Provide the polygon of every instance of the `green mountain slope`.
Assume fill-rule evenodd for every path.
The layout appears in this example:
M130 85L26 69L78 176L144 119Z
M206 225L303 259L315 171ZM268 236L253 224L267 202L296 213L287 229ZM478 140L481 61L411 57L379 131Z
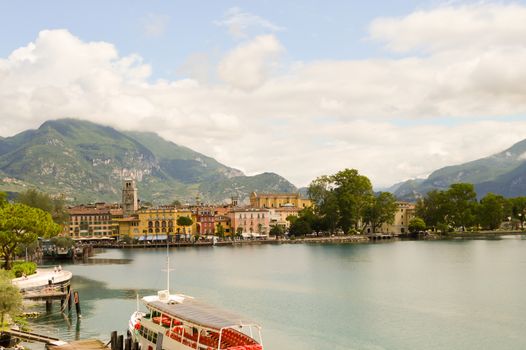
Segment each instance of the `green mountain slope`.
M437 170L430 174L428 178L424 180L410 180L398 185L393 193L399 198L405 200L412 200L434 189L447 189L451 183L465 182L474 184L479 198L490 192L510 197L526 195L526 139L515 144L508 149L488 157L458 165L445 167Z
M75 202L104 201L120 201L121 179L131 177L137 180L140 198L144 201L152 201L156 203L167 203L176 199L187 201L198 195L205 201L222 201L235 194L244 199L252 190L267 191L295 190L295 187L283 178L275 174L265 181L261 181L259 177L247 177L240 171L226 166L207 156L165 140L153 133L121 132L109 127L73 119L64 119L45 122L36 130L29 130L11 137L0 139L0 190L18 191L31 186L53 194L62 194ZM237 191L239 181L243 184L242 190Z

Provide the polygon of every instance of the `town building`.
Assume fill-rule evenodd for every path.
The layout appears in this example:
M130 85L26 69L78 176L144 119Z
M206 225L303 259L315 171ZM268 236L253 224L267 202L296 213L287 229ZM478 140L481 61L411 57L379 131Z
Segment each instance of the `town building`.
M407 202L397 202L398 207L396 211L393 223L391 224L384 223L380 228L379 233L394 234L407 234L410 221L416 216L415 211L415 204ZM370 234L370 230L368 227L369 232Z
M286 231L290 228L290 222L286 219L290 216L294 216L298 217L300 209L291 205L287 205L277 208L272 208L268 209L269 211L269 226L280 226Z
M250 195L250 206L256 208L279 208L285 206L293 206L300 209L306 208L312 206L312 202L308 199L301 197L299 193L260 193L252 192Z
M119 204L95 203L96 204L81 205L67 208L68 220L64 226L65 234L76 239L82 238L93 239L104 237L110 238L118 235L119 224L112 219L115 217L123 216Z
M196 229L196 233L202 235L214 235L215 231L215 212L213 207L195 207Z
M190 209L184 208L176 208L172 206L161 206L161 207L144 209L137 211L139 237L134 238L142 239L155 240L165 239L169 236L184 234L190 235L196 233L196 220ZM193 222L191 226L185 227L177 224L177 219L182 216L185 216L191 218Z
M239 232L246 236L268 235L270 218L269 210L261 208L254 208L248 207L246 208L234 208L228 212L228 216L230 219L230 225L233 235Z
M223 215L215 215L214 219L215 225L215 231L214 231L216 235L221 236L220 231L222 228L223 235L226 236L231 236L232 234L230 217L226 213Z

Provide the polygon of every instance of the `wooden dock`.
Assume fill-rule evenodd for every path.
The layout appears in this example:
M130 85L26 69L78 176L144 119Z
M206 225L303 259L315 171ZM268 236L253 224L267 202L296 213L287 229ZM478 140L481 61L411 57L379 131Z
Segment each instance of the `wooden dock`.
M105 350L110 349L102 341L95 339L88 339L86 340L80 340L67 343L60 345L55 345L51 344L45 346L49 350Z
M66 342L57 338L45 335L29 332L22 331L18 330L11 329L4 332L9 333L11 336L19 338L25 341L37 342L45 344L48 350L107 350L110 348L100 340L94 339L81 340L77 341L70 342Z
M29 332L27 332L19 330L10 329L3 332L8 333L12 336L28 341L33 341L42 343L47 344L64 344L66 343L57 338L40 334Z
M63 288L58 289L56 288L44 288L40 290L34 290L25 292L22 294L24 299L37 300L65 300L68 295L68 290L62 290Z

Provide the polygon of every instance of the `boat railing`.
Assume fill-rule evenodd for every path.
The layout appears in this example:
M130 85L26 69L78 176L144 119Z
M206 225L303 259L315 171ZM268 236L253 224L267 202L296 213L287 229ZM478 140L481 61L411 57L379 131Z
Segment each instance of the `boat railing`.
M230 327L221 329L217 332L212 329L208 329L197 326L198 332L195 331L196 327L184 321L163 313L153 313L150 322L164 328L166 337L183 344L191 348L201 350L261 350L262 346L251 336Z

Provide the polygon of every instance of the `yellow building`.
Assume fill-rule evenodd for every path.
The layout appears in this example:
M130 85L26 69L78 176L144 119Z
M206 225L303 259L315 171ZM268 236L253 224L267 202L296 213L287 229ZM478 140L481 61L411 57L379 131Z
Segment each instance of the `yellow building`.
M189 209L177 209L171 206L165 206L167 207L152 208L140 210L137 214L138 225L137 229L138 233L138 237L143 236L151 236L155 235L160 236L179 234L195 234L196 230L196 219L191 210ZM193 222L191 226L184 227L177 224L177 219L182 216L185 216L191 218ZM135 236L137 233L134 229L132 232Z
M394 220L392 224L383 224L380 229L381 233L385 233L404 234L408 233L408 229L409 223L415 216L415 206L413 203L403 202L397 202L398 208L395 214Z
M290 222L286 220L290 216L294 216L298 217L300 209L292 206L284 206L280 208L273 208L269 209L270 219L269 226L281 226L283 229L288 230L290 226Z
M309 199L302 198L299 193L260 193L252 192L250 196L250 206L254 208L278 208L286 206L292 206L301 209L313 206L312 203Z
M137 216L131 216L124 218L114 218L112 221L118 225L118 231L120 237L128 236L132 237L136 237L140 236L139 225L139 220Z
M218 230L219 224L223 229L225 237L226 236L230 236L232 231L231 232L230 219L227 215L215 215L214 218L215 230L215 234L218 235Z

